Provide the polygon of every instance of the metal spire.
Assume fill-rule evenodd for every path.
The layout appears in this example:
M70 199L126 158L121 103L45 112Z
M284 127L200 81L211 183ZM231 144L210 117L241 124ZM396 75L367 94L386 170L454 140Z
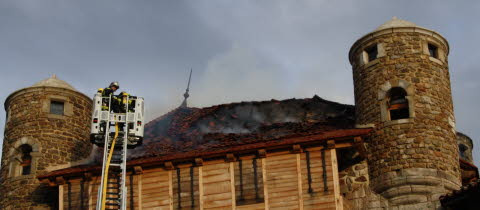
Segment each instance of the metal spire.
M192 69L191 69L189 77L186 91L183 96L184 96L184 99L180 107L187 107L187 99L189 96L189 89L192 73Z

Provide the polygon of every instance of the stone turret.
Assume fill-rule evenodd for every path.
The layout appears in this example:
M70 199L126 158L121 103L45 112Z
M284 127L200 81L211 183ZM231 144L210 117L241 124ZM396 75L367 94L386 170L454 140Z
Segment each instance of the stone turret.
M376 130L367 141L370 186L382 201L381 207L392 208L397 207L425 209L433 209L439 207L438 196L460 187L459 157L456 139L455 126L448 65L449 46L447 40L436 32L407 21L394 18L356 41L349 52L349 57L353 72L356 113L356 123L360 126L373 126Z
M5 102L5 109L7 113L3 145L2 162L0 174L0 209L50 209L55 207L55 203L48 188L36 179L37 175L46 172L49 168L79 160L88 156L92 147L89 141L89 127L92 103L91 99L73 88L72 86L53 75L52 77L41 81L29 87L18 90L9 95Z

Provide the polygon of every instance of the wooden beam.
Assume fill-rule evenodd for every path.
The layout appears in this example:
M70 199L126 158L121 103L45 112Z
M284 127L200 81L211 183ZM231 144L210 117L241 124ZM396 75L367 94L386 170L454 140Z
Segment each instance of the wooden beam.
M301 165L301 156L300 158L301 153L297 153L296 156L296 161L297 173L298 187L299 205L299 210L303 210L304 207L303 202L303 195L302 182Z
M198 167L199 171L199 204L200 202L199 206L200 210L203 210L204 208L204 200L203 196L204 198L203 181L203 166L199 166L201 167Z
M58 207L59 205L59 210L63 210L64 208L64 195L63 197L64 191L64 186L63 184L58 186L59 192L58 196L59 196L58 200L59 204Z
M91 181L92 179L92 173L90 172L85 172L83 175L84 181Z
M171 169L169 172L168 170L169 181L168 179L169 183L168 183L169 185L169 202L170 210L173 210L174 209L173 200L173 172Z
M232 209L236 209L236 201L235 188L235 184L234 173L235 175L234 166L235 162L230 162L229 172L230 172L231 195L232 201Z
M139 166L135 166L134 169L136 174L138 170L137 180L138 179L137 185L138 189L138 206L139 210L142 210L143 206L142 202L142 195L143 191L142 190L143 184L142 177L143 171L141 167ZM140 168L135 168L138 167ZM169 172L171 172L170 170Z
M364 143L363 144L363 140L362 137L354 137L354 145L357 150L362 157L365 158L367 157L367 149Z
M302 151L302 149L300 145L298 144L294 145L293 145L292 149L292 153L297 154L297 153L301 153Z
M266 150L265 149L261 149L259 150L258 151L258 157L261 158L266 158Z
M139 174L143 174L143 170L141 166L134 166L134 173L138 175Z
M354 145L354 143L352 142L344 142L340 143L335 143L333 148L328 148L331 149L335 148L337 149L342 148L353 147Z
M50 187L54 187L58 185L57 184L54 178L46 178L48 179L44 179L42 182L49 185Z
M334 149L335 147L335 140L328 140L327 143L327 148L330 149Z
M93 204L92 197L93 185L93 181L91 180L89 181L88 182L88 210L92 210L94 209Z
M174 170L175 169L173 163L171 162L165 162L164 165L167 170Z
M60 185L64 185L66 182L64 178L65 177L60 176L58 177L56 177L56 184Z
M267 177L266 166L266 158L262 158L261 160L262 168L262 173L264 189L264 199L265 209L268 210L269 208L269 204L268 187ZM264 149L264 153L262 154L266 154ZM259 149L259 153L260 155L260 151Z
M338 172L338 163L337 159L336 150L335 149L331 149L330 151L330 155L332 166L332 173L333 179L334 193L336 208L336 210L343 210L343 198L340 193L339 175Z
M201 158L195 158L195 162L196 166L203 166L203 159Z
M354 142L355 144L360 143L362 143L363 142L362 137L358 136L356 137L354 137Z
M235 162L236 160L236 159L234 155L235 154L229 153L226 155L226 161L229 162Z

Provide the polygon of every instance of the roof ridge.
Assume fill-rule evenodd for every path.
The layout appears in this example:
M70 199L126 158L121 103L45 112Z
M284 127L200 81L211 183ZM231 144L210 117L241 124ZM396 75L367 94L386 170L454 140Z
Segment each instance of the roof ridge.
M305 100L303 101L310 100L314 100L314 99L333 104L343 105L350 106L355 106L350 104L345 104L329 100L322 98L315 94L312 98L289 98L280 100L274 99L258 101L245 101L226 103L222 104L218 104L210 106L204 107L195 107L193 108L202 109L207 109L212 108L230 106L235 105L248 104L259 103L278 102L282 102L294 100Z

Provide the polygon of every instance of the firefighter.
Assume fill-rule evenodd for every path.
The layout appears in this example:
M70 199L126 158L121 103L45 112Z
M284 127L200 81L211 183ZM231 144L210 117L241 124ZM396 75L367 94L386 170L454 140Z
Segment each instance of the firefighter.
M134 106L135 104L133 100L129 98L131 97L130 96L127 92L123 91L116 97L119 99L120 103L120 112L126 112L125 107L126 109L126 105L128 102L128 111L130 112L134 112Z
M119 89L119 84L117 81L113 81L107 88L99 88L97 92L102 94L102 97L110 97L110 101L112 101L111 107L113 111L118 110L118 106L120 103L119 98L113 94L115 91ZM106 99L104 98L102 102L102 110L108 110L109 105L108 103L108 99Z

